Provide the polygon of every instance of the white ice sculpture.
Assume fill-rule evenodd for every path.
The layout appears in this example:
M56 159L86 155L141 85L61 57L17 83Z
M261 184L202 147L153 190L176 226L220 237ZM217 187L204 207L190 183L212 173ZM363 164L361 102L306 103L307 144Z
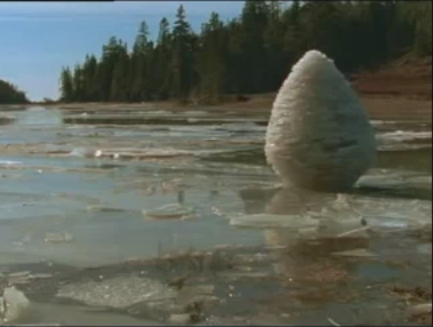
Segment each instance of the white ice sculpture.
M292 185L305 188L328 191L339 191L349 188L374 164L376 156L376 144L374 132L362 105L348 82L332 61L319 51L313 50L306 53L293 67L291 72L280 89L274 102L267 131L265 151L268 162L280 177L285 185Z

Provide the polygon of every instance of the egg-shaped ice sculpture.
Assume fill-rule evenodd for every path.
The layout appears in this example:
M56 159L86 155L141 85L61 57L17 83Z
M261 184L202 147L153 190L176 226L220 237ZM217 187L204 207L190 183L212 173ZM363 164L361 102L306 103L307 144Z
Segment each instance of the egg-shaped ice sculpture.
M265 154L268 162L280 177L283 184L323 191L339 191L352 187L359 178L374 164L376 156L376 144L374 131L359 99L342 73L338 70L333 61L319 51L311 50L306 53L293 67L291 72L280 89L274 102L266 136Z

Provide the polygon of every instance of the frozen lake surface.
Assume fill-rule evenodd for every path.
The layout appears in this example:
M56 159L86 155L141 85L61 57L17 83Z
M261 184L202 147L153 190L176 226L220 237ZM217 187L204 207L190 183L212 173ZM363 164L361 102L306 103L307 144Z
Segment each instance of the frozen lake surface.
M173 112L148 109L108 110L66 110L32 107L19 110L0 110L0 288L9 283L24 291L39 313L29 322L71 324L76 322L103 324L114 321L118 324L171 323L187 314L178 308L200 293L205 304L199 315L186 312L199 324L360 324L407 323L409 306L431 301L431 122L415 121L372 121L380 147L378 165L360 180L355 190L349 194L320 194L279 189L279 181L265 162L263 148L268 116L264 114L247 115L237 112ZM188 285L179 289L170 284L170 280L187 274ZM156 308L149 305L154 293L163 296ZM427 298L410 293L417 287L430 294ZM45 273L47 278L31 278L36 273ZM29 272L20 278L12 276L17 272ZM65 314L51 314L53 306Z

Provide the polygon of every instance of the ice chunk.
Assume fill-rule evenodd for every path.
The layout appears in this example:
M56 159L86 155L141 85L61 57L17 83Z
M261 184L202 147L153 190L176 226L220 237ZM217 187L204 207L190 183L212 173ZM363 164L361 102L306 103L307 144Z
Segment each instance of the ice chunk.
M23 163L18 161L1 160L0 161L0 167L1 165L8 166L15 166L20 165Z
M74 236L70 233L67 232L63 233L46 233L45 236L45 242L48 243L68 243L73 241L74 240Z
M385 143L383 144L392 143L398 143L417 140L427 140L432 138L432 132L426 131L403 131L397 130L399 131L388 132L380 134L379 134L377 138L380 143Z
M371 167L375 160L376 154L376 143L373 129L358 98L345 78L339 71L331 60L318 51L313 50L306 53L300 61L293 67L292 71L284 82L275 99L267 131L265 151L268 162L286 185L294 184L303 187L317 189L338 190L350 187Z
M187 313L183 314L172 314L169 319L169 322L175 324L186 325L191 323L192 321L192 319L191 314Z
M92 281L66 285L61 287L57 295L59 297L72 299L83 302L91 306L109 307L123 309L127 308L136 303L145 301L164 300L169 299L175 296L176 292L160 282L152 279L134 276L126 276L124 277L116 277L99 281Z
M432 255L432 244L430 243L426 243L428 244L421 244L417 246L417 251L422 254L430 256Z
M303 237L307 238L328 237L359 237L361 231L365 231L362 227L360 217L354 217L346 219L330 219L328 218L320 219L305 215L284 215L262 214L253 214L251 215L243 215L235 216L230 218L230 225L237 227L284 230L285 233L292 233L293 238ZM352 231L357 231L356 233Z
M146 218L153 219L184 219L191 218L194 213L193 208L185 206L176 203L172 204L164 205L158 208L149 211L143 210L143 214Z
M333 252L332 255L339 256L358 257L377 257L377 255L365 249L353 249L355 250L350 250L337 252Z
M13 323L17 322L22 321L29 317L32 311L31 304L25 295L14 287L5 288L2 299L0 296L0 316L4 322Z
M424 217L418 217L418 220L412 219L410 217L388 216L376 216L370 215L372 216L362 216L362 224L369 227L373 230L405 230L421 228L431 226L431 220L427 219L421 219Z
M432 312L432 303L426 303L424 304L420 304L413 306L409 308L408 312L410 316L415 316L425 314L431 314Z
M70 152L70 156L84 157L89 156L90 156L91 150L89 150L85 148L75 148Z
M230 225L238 227L268 228L281 228L292 229L295 231L299 231L305 229L317 229L320 223L320 221L316 219L313 219L299 215L284 215L262 214L254 214L250 215L243 215L235 216L230 218Z

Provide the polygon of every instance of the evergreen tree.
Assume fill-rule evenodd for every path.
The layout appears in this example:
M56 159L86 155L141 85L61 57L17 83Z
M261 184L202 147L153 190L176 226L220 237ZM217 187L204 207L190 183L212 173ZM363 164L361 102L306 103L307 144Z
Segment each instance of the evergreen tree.
M224 29L224 25L220 19L218 14L214 12L211 15L209 22L202 26L202 30L199 47L196 60L196 69L198 77L198 84L197 91L202 102L209 103L215 103L221 101L224 93L225 68L226 66L225 60L226 46L226 38Z
M288 65L300 58L306 47L306 45L301 33L302 33L301 20L301 8L299 0L295 0L290 8L284 11L282 15L282 27L285 32L283 32L283 51L288 61ZM286 67L285 67L287 71L291 67Z
M73 83L74 89L73 96L73 100L77 102L85 101L85 93L84 95L85 88L85 84L83 68L78 64L77 64L74 69L73 76Z
M241 44L242 57L246 59L247 55L249 60L242 60L240 63L243 71L242 78L240 82L242 92L251 93L256 93L263 89L263 81L262 77L266 75L266 54L264 37L268 24L268 7L265 0L259 0L255 1L246 1L246 2L241 15L241 36L240 40Z
M153 68L153 78L155 90L155 100L166 100L169 96L171 80L172 76L168 64L171 60L172 36L169 29L169 23L167 19L163 18L160 22L159 26L159 30L157 43L152 58Z
M86 101L95 101L97 98L97 90L95 89L96 83L97 64L97 60L92 54L91 56L87 55L84 62L83 67L83 80L84 78L83 85L83 94L84 92L83 99Z
M99 95L100 101L108 101L112 99L111 94L112 89L114 68L116 63L118 60L118 54L120 45L120 41L114 36L109 39L108 44L103 46L102 59L101 57L100 65L98 71Z
M141 23L130 53L125 43L113 36L102 48L102 56L98 59L93 55L87 55L82 63L73 68L63 68L60 74L60 99L65 102L76 101L144 101L174 99L179 100L189 100L193 97L202 102L211 103L222 101L225 94L243 94L276 91L294 63L309 49L318 49L330 56L344 73L373 68L408 52L421 56L431 56L432 8L431 2L412 1L408 2L386 1L340 1L324 2L295 0L290 2L257 0L246 2L239 17L223 23L217 13L212 13L198 35L192 31L183 6L178 8L172 31L168 20L164 18L160 21L158 36L154 42L150 40L146 21Z
M129 59L128 54L127 47L126 43L122 43L120 40L117 46L115 55L113 60L114 60L111 82L110 93L110 100L118 102L124 102L129 100L129 90L128 71Z
M14 85L6 81L0 79L0 104L25 104L29 102L24 92L20 90Z
M170 87L170 95L176 99L185 100L188 96L192 88L193 82L193 60L194 56L193 49L193 38L190 26L186 19L186 14L183 6L181 4L177 12L172 35L173 39L172 55L170 68L172 76L173 76Z
M413 13L414 20L416 20L414 37L415 39L413 48L416 53L422 55L432 55L432 1L425 1L414 4Z
M60 100L66 102L70 102L74 100L74 89L73 78L70 69L67 67L62 69L60 79Z
M141 101L149 98L149 93L148 86L151 78L147 71L148 67L147 63L150 52L148 36L149 35L147 23L144 20L140 25L139 32L137 36L133 47L133 51L131 55L130 68L131 85L130 96L131 100L136 101Z
M283 22L281 1L268 1L268 24L264 34L264 40L266 55L266 67L263 78L264 82L265 92L275 90L280 86L279 82L284 79L287 74L289 67L286 68L287 56L284 50L284 37L283 37L285 30Z

